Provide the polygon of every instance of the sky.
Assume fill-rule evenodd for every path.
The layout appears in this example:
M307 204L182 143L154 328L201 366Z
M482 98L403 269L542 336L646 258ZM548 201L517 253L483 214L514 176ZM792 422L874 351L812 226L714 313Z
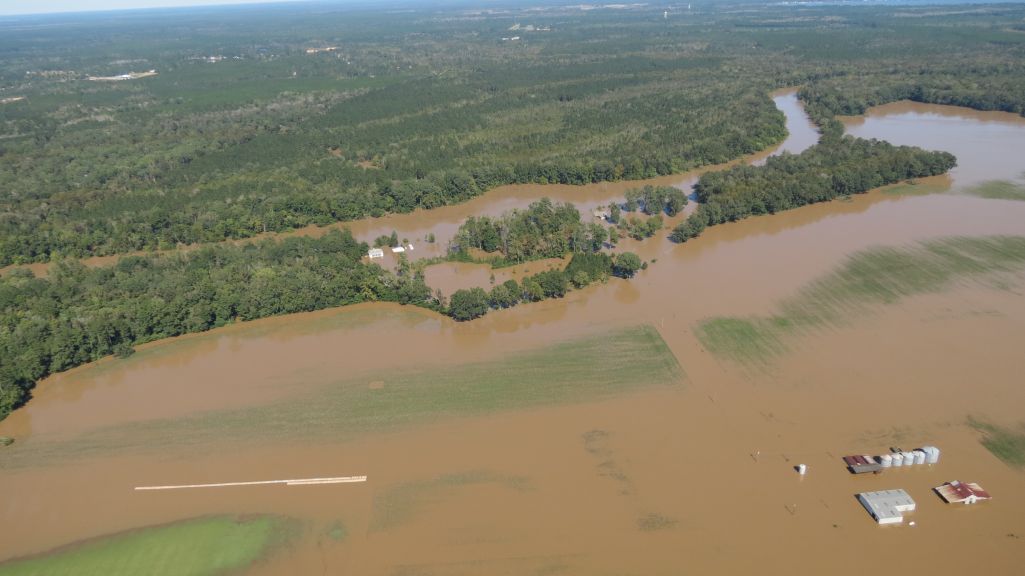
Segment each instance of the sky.
M147 8L181 6L196 6L234 4L244 4L273 1L277 2L298 0L0 0L0 15L30 14L60 12L75 12L105 10Z

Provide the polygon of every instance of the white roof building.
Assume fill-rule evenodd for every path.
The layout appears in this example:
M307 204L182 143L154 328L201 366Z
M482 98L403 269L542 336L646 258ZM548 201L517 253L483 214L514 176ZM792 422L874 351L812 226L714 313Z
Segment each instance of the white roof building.
M903 512L915 511L916 505L913 499L902 489L895 489L872 492L861 493L856 496L860 502L879 524L894 524L903 522Z
M384 253L382 249L378 248L371 248L368 252L368 258L372 259L384 258Z
M406 251L404 247L400 246L395 246L397 247L392 247L391 250L394 253L402 253Z

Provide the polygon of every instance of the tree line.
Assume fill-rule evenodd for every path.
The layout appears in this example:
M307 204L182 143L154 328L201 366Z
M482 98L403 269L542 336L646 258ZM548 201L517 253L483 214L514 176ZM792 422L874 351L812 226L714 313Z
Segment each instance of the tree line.
M487 291L479 287L457 290L451 296L446 311L449 316L458 321L468 321L485 315L489 310L509 308L521 303L535 302L550 298L560 298L573 288L582 288L594 282L604 282L612 275L629 279L644 266L639 257L630 251L612 255L605 253L578 253L573 254L570 262L564 270L549 270L535 274L518 282L512 279L496 285Z
M28 271L16 270L0 280L0 419L27 399L36 380L112 354L129 355L136 344L210 329L239 321L372 301L389 301L442 309L418 271L407 265L394 274L363 260L368 245L357 241L346 231L331 231L319 238L289 238L278 241L267 240L241 246L217 245L182 254L125 257L111 267L89 268L70 260L55 264L46 278L36 278Z
M850 136L827 139L797 155L786 154L769 158L763 166L737 166L727 170L703 174L694 188L701 205L687 219L675 227L670 236L673 241L682 242L699 235L707 227L738 220L755 215L770 214L847 195L863 193L875 188L907 179L937 175L950 170L956 163L955 156L945 152L933 152L905 146L895 146L883 141L858 139Z

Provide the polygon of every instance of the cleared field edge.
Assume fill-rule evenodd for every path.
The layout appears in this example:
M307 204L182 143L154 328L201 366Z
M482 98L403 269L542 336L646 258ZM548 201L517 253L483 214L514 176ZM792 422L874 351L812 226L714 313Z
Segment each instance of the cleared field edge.
M0 576L51 576L61 574L112 576L145 574L153 576L203 576L236 572L267 558L286 546L300 528L300 521L277 516L258 515L254 516L212 516L195 518L120 532L72 543L35 555L11 559L0 564Z
M650 387L682 385L687 375L657 330L647 324L619 329L510 354L503 359L416 370L390 370L344 377L316 387L315 391L261 406L205 412L191 417L140 422L102 428L73 437L29 438L6 449L0 469L14 470L24 466L49 465L108 454L158 450L184 450L199 444L224 441L240 444L298 438L344 441L367 435L435 422L445 418L472 417L496 412L600 400Z
M1021 424L1017 428L1000 426L975 417L969 417L967 424L981 434L980 441L989 452L1009 466L1020 469L1025 469L1025 424Z
M965 187L952 188L948 183L937 183L925 178L924 181L913 180L885 186L880 189L883 194L894 196L921 196L933 194L944 194L970 196L986 199L995 199L1025 201L1025 183L1007 180L997 180L987 181Z
M703 320L694 329L695 336L707 350L720 357L746 366L764 366L789 350L788 340L801 334L841 325L880 306L891 304L916 295L940 292L959 284L972 283L996 289L1010 289L1018 283L1016 276L1025 268L1025 236L989 236L985 237L947 237L899 247L876 247L854 253L833 271L807 284L794 295L782 301L773 315L764 317L714 317Z
M995 199L1025 201L1025 183L1002 180L995 180L982 183L960 191L961 193L987 199Z

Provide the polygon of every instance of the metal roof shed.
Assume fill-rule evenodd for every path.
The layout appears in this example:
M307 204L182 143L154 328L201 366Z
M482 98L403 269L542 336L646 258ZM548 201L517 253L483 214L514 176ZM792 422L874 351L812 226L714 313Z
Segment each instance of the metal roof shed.
M973 504L979 501L991 499L991 495L986 491L977 483L963 483L955 480L934 488L938 495L948 503L956 503Z

